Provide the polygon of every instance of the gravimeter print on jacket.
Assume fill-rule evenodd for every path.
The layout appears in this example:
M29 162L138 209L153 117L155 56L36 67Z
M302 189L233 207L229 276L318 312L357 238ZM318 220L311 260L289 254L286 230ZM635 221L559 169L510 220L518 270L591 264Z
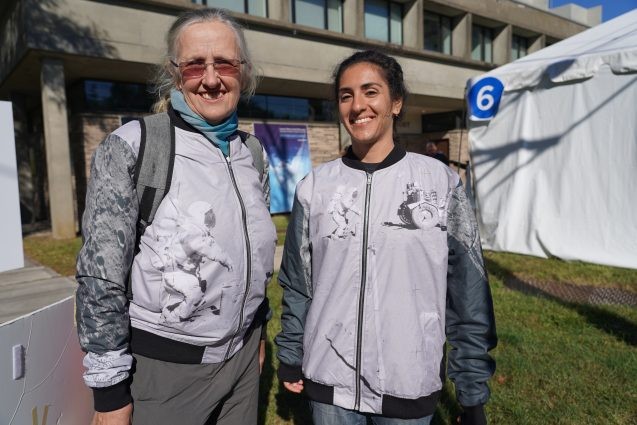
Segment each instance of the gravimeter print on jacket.
M403 227L413 229L430 229L437 226L443 230L447 230L442 227L443 217L446 212L446 197L440 197L443 199L438 199L438 195L435 191L425 192L416 181L411 183L407 183L405 191L403 193L403 201L400 205L397 212L398 216L403 223ZM383 223L388 226L392 225L396 226L396 223Z

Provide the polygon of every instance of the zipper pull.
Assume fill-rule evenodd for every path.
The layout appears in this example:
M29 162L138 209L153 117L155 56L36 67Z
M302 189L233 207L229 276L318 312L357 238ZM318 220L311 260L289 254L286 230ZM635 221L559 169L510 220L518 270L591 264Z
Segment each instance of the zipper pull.
M367 177L367 184L368 186L371 185L372 179L372 174L370 173L366 173Z

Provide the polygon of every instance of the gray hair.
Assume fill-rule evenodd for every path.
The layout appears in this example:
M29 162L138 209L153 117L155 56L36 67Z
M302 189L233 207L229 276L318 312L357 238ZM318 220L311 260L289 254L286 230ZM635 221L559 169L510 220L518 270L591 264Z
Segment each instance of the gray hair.
M223 9L209 8L202 8L188 11L180 15L170 28L166 37L167 50L163 60L158 66L153 81L153 92L156 96L157 100L153 107L153 112L165 111L170 103L170 90L177 86L179 79L179 74L170 61L176 61L178 41L183 30L193 24L207 22L220 22L225 24L234 32L239 50L239 57L242 62L241 68L242 94L247 97L253 96L257 83L257 76L247 46L243 32L243 28Z

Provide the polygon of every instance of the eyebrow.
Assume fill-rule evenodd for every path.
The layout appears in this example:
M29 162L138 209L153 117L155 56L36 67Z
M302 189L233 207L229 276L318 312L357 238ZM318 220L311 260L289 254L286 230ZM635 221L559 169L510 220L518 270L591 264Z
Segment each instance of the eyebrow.
M372 82L368 82L370 83L365 83L361 85L362 90L363 89L367 89L373 87L373 86L377 86L381 87L382 86L380 83ZM339 92L343 91L352 90L350 87L341 87L340 89L339 87Z

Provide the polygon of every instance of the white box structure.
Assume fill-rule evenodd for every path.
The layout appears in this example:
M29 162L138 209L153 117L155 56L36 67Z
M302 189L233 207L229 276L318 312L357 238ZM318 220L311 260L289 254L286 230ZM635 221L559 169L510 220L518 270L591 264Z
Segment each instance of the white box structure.
M11 102L0 101L0 192L2 196L2 208L0 208L0 235L2 235L2 243L0 243L0 272L23 267L24 263L19 199L17 165L16 161L15 142L12 107Z

